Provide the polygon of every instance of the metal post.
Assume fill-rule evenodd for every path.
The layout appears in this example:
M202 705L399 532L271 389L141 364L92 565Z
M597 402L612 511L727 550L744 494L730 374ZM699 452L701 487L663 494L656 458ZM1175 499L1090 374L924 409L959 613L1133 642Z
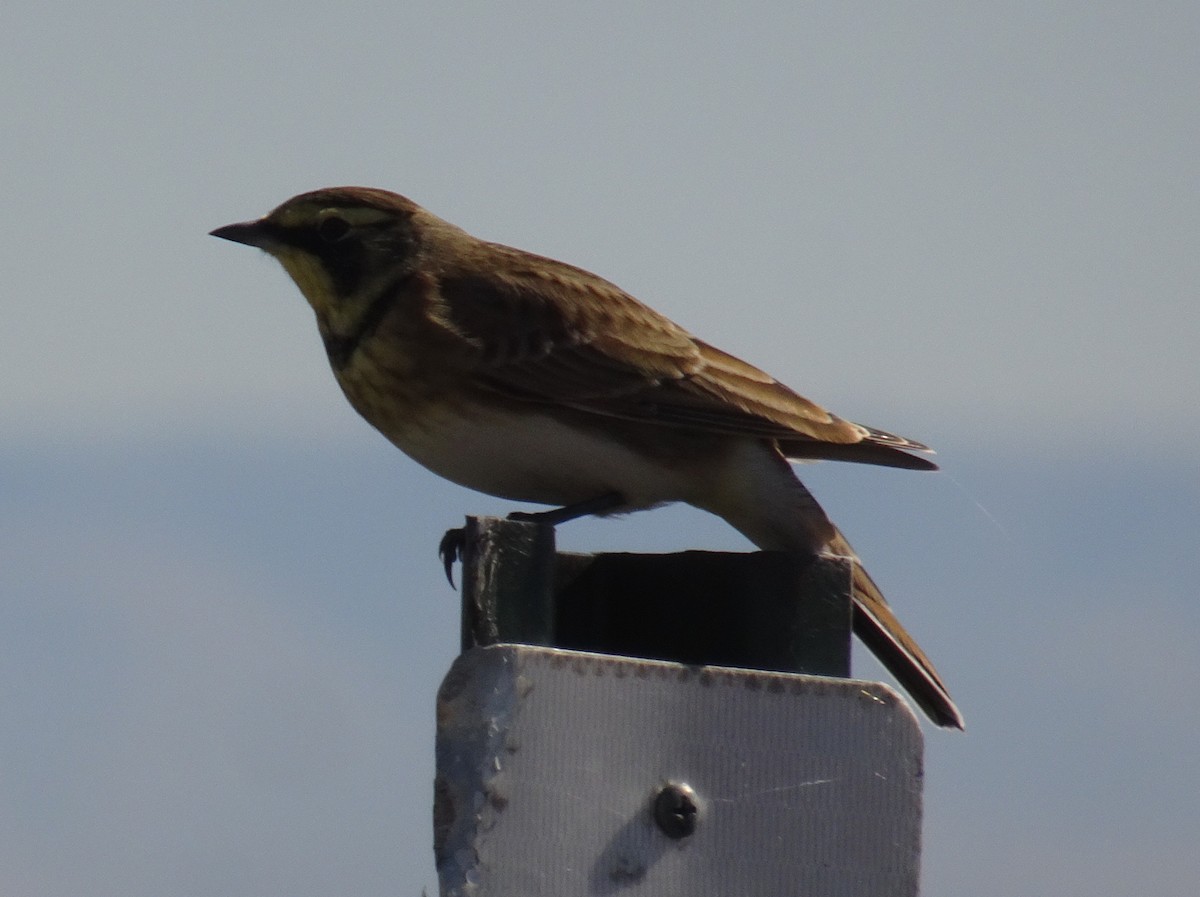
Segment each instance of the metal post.
M849 680L850 597L848 561L798 559L785 554L556 555L551 527L484 519L469 521L464 564L464 650L439 690L435 844L442 894L515 897L590 895L864 895L915 895L918 889L923 741L914 716L897 694L883 684Z

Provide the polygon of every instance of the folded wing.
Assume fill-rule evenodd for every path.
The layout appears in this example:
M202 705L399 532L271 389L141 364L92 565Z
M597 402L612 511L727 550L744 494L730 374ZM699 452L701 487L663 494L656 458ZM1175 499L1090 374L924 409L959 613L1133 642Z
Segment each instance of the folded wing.
M537 403L568 406L597 414L662 425L772 439L788 458L844 460L914 469L937 469L932 462L908 453L929 451L925 445L842 419L799 395L763 371L699 339L607 281L573 266L493 244L513 262L499 276L494 269L486 276L467 270L446 273L440 280L443 320L460 338L465 358L482 381L505 395Z

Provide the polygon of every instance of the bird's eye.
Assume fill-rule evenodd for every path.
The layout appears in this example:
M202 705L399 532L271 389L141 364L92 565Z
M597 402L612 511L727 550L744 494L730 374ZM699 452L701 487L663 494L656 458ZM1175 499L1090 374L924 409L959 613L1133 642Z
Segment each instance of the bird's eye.
M330 215L319 222L317 229L318 236L326 243L332 244L340 241L349 233L351 226L345 219L335 215Z

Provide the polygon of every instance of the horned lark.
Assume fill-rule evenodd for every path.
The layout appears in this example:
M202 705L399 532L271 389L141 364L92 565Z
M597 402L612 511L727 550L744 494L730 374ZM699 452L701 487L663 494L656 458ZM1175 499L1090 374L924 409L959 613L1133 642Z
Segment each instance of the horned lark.
M588 513L620 513L680 501L719 515L763 549L854 557L853 550L793 472L788 460L835 459L919 470L935 469L922 444L836 417L756 368L697 338L604 279L571 265L476 238L401 196L374 188L323 189L290 199L263 218L216 229L212 235L261 248L280 261L311 305L336 379L353 407L400 449L430 470L461 485L508 499L562 506L544 516L555 523ZM855 631L937 724L962 728L961 716L928 658L900 624L869 575L854 565Z

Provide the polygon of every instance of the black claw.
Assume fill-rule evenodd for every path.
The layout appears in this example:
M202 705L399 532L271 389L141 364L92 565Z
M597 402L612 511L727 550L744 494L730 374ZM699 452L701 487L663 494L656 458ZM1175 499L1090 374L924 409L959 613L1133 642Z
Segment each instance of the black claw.
M461 528L447 530L439 543L438 552L439 556L442 561L447 579L452 589L456 589L453 577L453 566L455 562L461 560L466 538L465 529Z

